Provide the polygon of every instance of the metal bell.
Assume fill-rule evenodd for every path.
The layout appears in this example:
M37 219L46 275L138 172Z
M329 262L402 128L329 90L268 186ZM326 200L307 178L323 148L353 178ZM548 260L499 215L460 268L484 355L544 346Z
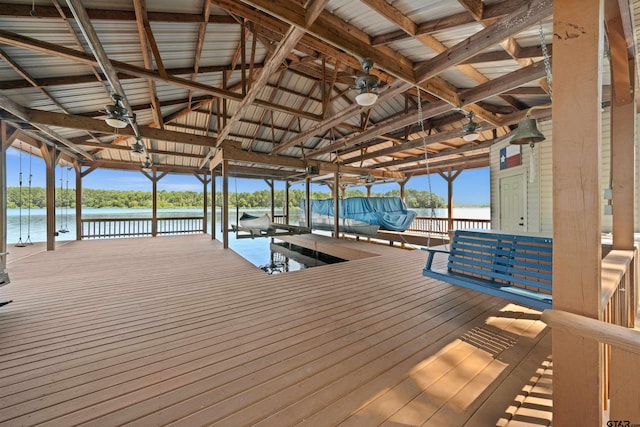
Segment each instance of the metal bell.
M537 142L545 140L545 136L539 131L537 127L537 123L535 119L525 118L519 122L518 127L510 141L511 144L523 145L527 144L532 145Z

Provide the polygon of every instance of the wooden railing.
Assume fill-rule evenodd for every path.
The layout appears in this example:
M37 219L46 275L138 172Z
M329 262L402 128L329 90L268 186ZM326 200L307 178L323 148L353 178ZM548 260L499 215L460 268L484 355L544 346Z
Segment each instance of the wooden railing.
M286 215L277 214L273 216L272 222L278 224L286 224Z
M187 234L202 233L204 229L202 217L163 217L158 219L158 225L157 234L162 235Z
M448 237L449 228L448 227L448 218L436 217L418 216L414 220L407 230L411 232L440 235ZM491 220L487 219L457 218L453 218L453 229L466 229L470 228L491 230ZM284 215L274 215L272 222L279 224L285 224L286 216Z
M448 218L419 216L414 219L407 231L422 233L430 233L444 236L448 236L449 229L448 222ZM491 229L491 220L483 219L455 218L453 220L453 229L466 229L470 228L479 229Z
M600 305L601 309L600 320L606 324L619 326L631 330L635 325L637 302L635 283L637 251L633 250L612 250L602 259L601 301ZM608 409L608 403L613 393L617 399L621 398L616 391L620 389L620 385L627 381L628 367L620 365L615 359L622 360L618 354L619 350L602 339L597 339L604 343L603 361L601 374L603 379L604 393L604 409ZM640 366L640 356L634 356L635 363ZM611 401L612 408L620 403ZM638 394L633 396L636 403ZM640 331L637 335L640 344ZM640 386L635 390L640 393Z
M598 342L603 343L602 360L600 371L603 387L603 410L609 412L608 419L614 421L623 421L627 420L627 424L614 425L631 425L640 419L640 406L637 401L640 394L640 382L636 380L640 375L640 331L634 328L638 303L637 284L637 250L612 250L602 259L601 302L601 310L600 319L594 319L556 310L543 311L542 320L553 328L560 328Z
M82 219L82 229L81 238L86 239L131 237L154 236L154 230L152 218L101 218L97 219ZM203 233L203 217L163 217L157 219L157 223L156 234L161 235Z

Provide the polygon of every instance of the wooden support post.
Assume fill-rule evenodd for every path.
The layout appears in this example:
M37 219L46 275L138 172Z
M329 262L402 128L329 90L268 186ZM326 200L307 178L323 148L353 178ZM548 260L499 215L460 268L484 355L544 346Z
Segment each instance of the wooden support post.
M274 184L274 180L272 179L264 179L265 183L269 186L270 190L270 216L272 221L274 220L275 212L275 203Z
M333 238L340 238L339 232L340 212L340 202L339 204L340 198L339 199L340 183L339 174L337 171L334 175L334 180L332 192L334 205L334 227Z
M7 251L7 198L6 151L9 146L8 142L9 138L7 126L6 122L0 120L0 254L5 254ZM0 270L4 270L6 267L6 255L0 255Z
M81 165L76 161L74 161L73 165L75 173L76 189L75 200L75 204L76 220L76 240L82 240L82 174Z
M152 184L152 236L156 238L158 231L157 200L157 184L165 175L166 177L167 172L164 172L159 175L155 167L153 166L152 175L148 175L145 171L144 174L147 178L151 180Z
M216 236L217 208L217 204L216 183L217 173L212 169L211 186L212 201L211 206L211 237L214 241Z
M371 184L367 184L366 186L365 184L366 190L367 198L370 198L371 196L372 185Z
M157 183L158 182L156 169L154 168L152 172L153 176L151 180L152 182L152 238L157 236Z
M601 102L603 43L603 1L554 0L553 85L553 142L552 146L553 192L553 308L597 319L600 315L601 247L601 196L600 185L601 157ZM570 425L595 426L602 425L603 411L602 357L600 344L561 330L553 330L553 424L560 426Z
M206 171L201 178L199 174L195 173L194 172L194 176L203 184L203 218L202 231L205 235L207 233L208 219L208 188L209 180L208 175L209 171Z
M221 224L223 241L223 248L228 250L229 246L229 238L228 234L229 226L229 212L228 181L229 165L229 161L225 159L222 162L222 206L222 220Z
M45 174L46 178L46 243L47 251L51 251L55 250L56 224L55 197L55 179L56 149L43 144L40 148L42 153L46 168Z
M634 143L636 120L634 96L625 98L631 100L626 105L618 105L613 101L611 109L611 149L612 167L613 221L612 235L613 239L613 249L632 249L634 245L634 223L635 199L634 195L635 185L635 148ZM629 66L633 71L631 75L635 75L634 61L629 61ZM611 98L616 99L615 93ZM616 86L612 85L612 91Z
M400 183L399 181L400 191L400 197L404 202L405 198L405 187L406 181L401 181Z
M285 213L285 224L289 224L290 222L290 210L289 206L290 200L290 193L289 195L290 189L290 182L287 180L285 183L284 205Z
M311 202L311 181L309 177L305 177L305 211L306 225L308 228L312 228L312 220L311 213L312 215Z
M453 181L459 176L463 169L460 169L454 172L450 167L447 172L439 172L439 174L447 183L447 206L448 228L449 231L453 230L454 226L454 215L453 210L454 206L453 189Z
M205 235L207 233L208 217L208 182L209 184L208 176L208 172L205 172L203 176L203 181L202 179L203 187L203 228L202 230Z

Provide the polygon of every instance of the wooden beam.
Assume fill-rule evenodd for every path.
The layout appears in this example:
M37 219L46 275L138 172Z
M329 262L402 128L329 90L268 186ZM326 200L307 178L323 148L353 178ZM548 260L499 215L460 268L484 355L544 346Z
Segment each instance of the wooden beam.
M209 163L209 170L213 170L214 169L222 162L223 158L223 151L221 150L217 150L217 151Z
M484 7L482 0L457 0L471 15L476 21L481 21L483 18Z
M509 37L550 16L553 11L553 4L551 0L532 0L526 3L502 20L487 27L464 40L449 49L417 67L415 71L416 81L421 82L433 77L445 70L466 60Z
M305 25L307 28L313 24L313 23L318 17L326 6L330 0L310 0L310 2L306 8Z
M258 77L252 85L251 89L240 103L235 113L227 122L224 128L218 134L218 142L215 146L219 146L221 142L227 138L232 126L239 122L241 118L245 113L246 108L251 105L256 98L259 92L263 89L271 75L279 66L280 64L297 43L303 35L304 31L293 26L278 46L275 52L267 62ZM206 163L209 159L209 154L202 163Z
M494 139L475 144L470 144L457 148L446 149L435 153L431 153L426 157L430 162L443 157L459 156L468 155L476 151L481 151L485 152L495 143ZM377 162L376 167L384 168L389 167L395 167L400 166L406 163L417 162L425 162L425 154L405 157L383 162ZM365 160L386 155L378 152L387 150L394 154L397 152L395 146L388 149L384 149L367 153ZM441 138L446 138L447 132L443 132L444 135L439 138L429 139L439 135L431 135L424 140L427 146L439 143ZM354 163L346 161L347 164ZM418 146L421 147L423 143ZM359 158L357 161L361 161Z
M340 112L306 131L302 132L297 136L274 147L274 153L279 153L288 148L311 138L318 134L322 133L361 112L365 109L357 104L353 104ZM381 102L409 89L410 85L402 81L397 80L383 88L379 95L378 102Z
M635 172L636 156L634 145L636 122L636 107L633 96L630 102L621 104L615 103L611 106L611 134L610 139L611 149L612 181L613 205L613 222L612 227L613 249L634 249L634 223L636 202L635 193L637 180ZM631 59L628 66L631 70L635 70L635 61ZM632 93L634 78L631 86L628 90ZM616 87L614 85L614 99Z
M299 171L304 171L307 165L312 164L317 166L323 171L329 173L337 172L338 168L336 164L328 162L316 161L309 162L299 158L284 156L277 156L264 153L250 152L228 145L223 144L222 148L223 154L223 158L226 160L251 164L253 163L297 169ZM382 170L352 167L348 166L340 166L340 171L346 173L361 175L370 174L380 178L397 179L403 179L405 174Z
M0 93L0 108L5 110L25 121L30 122L39 123L34 120L32 114L35 110L30 110L26 109L3 94ZM84 150L78 147L59 134L43 124L37 124L34 126L50 137L68 147L71 151L84 157L90 160L94 160L92 156ZM50 113L53 114L61 114L59 113Z
M330 44L349 53L355 57L368 57L373 59L378 66L398 78L408 81L414 81L413 63L406 58L392 51L383 51L370 46L370 39L367 34L341 20L327 11L322 11L312 26L306 26L306 9L294 2L274 2L270 0L242 0L242 2L257 8L297 28L306 28L308 33L313 35ZM214 0L216 4L226 3L232 0Z
M63 86L75 84L90 83L97 82L105 77L98 73L98 76L91 74L68 76L44 77L33 77L33 81L40 87L59 86ZM17 80L7 80L0 82L0 90L18 89L31 87L32 85L23 79ZM239 70L239 66L233 67L229 65L221 65L219 66L199 66L199 73L203 74L210 73ZM195 74L194 68L188 67L166 69L167 73L172 75L189 74ZM119 72L117 77L121 80L131 80L139 77ZM255 63L254 68L262 68L263 63Z
M464 12L417 24L417 30L415 35L419 35L428 34L464 25L475 22L477 20L467 12ZM517 9L522 4L522 0L509 0L484 6L483 11L483 20L492 21L498 18L502 18ZM407 39L413 37L404 30L399 30L378 35L372 38L371 42L373 46L390 43L396 41Z
M415 36L417 32L417 24L385 0L361 0L361 1L399 27L408 34L412 36Z
M171 75L163 78L158 72L118 61L110 61L116 70L136 77L158 81L224 98L239 102L243 99L242 95L235 92L218 88ZM0 30L0 42L14 46L16 46L54 56L69 59L78 62L94 66L98 63L93 56L88 54L64 47L12 33L4 30ZM291 114L300 114L306 117L311 115L286 106L271 104L257 99L252 103L264 108L269 108ZM315 120L321 120L321 116L317 116Z
M211 1L205 0L203 7L203 22L199 26L198 37L197 35L196 46L194 56L194 71L191 76L191 80L195 81L197 76L199 72L200 63L205 36L206 36L207 24L210 15L211 5ZM189 106L191 103L192 96L194 91L189 90L188 98L189 100Z
M200 23L204 22L226 24L234 24L237 22L233 18L227 15L211 15L205 20L201 14L184 13L176 12L148 12L149 21L153 22L184 23ZM136 21L135 12L130 10L100 9L96 8L87 8L87 13L91 20L126 21ZM31 4L17 4L4 2L0 2L0 16L4 16L14 18L26 18L33 19ZM37 18L59 18L60 16L56 8L45 4L37 4L36 11ZM62 8L65 17L68 19L74 18L71 12L66 6Z
M157 52L156 60L161 76L166 77L167 74L163 64L148 21L146 4L146 0L134 0L134 8L136 16L136 20L144 65L148 69L153 69L149 51L150 45L155 57ZM157 126L163 129L164 123L155 85L154 80L147 80L147 84L151 101L154 120Z
M542 63L535 63L530 66L473 88L461 93L460 98L463 106L490 97L534 79L540 75L544 75L544 67ZM417 117L415 112L411 112L398 116L389 118L382 121L357 135L350 136L320 149L314 151L307 155L314 156L325 154L347 146L355 145L373 138L377 135L401 128L416 121ZM423 118L428 118L448 111L451 107L443 101L423 105ZM503 117L500 125L507 125Z
M554 60L553 64L554 94L552 149L553 186L553 308L596 319L600 319L601 245L601 197L600 181L601 159L601 93L603 50L603 0L586 2L578 0L554 0ZM563 331L554 330L552 347L554 367L553 392L553 425L602 425L603 396L602 361L600 344Z
M27 118L20 117L33 123L45 125L87 130L100 133L132 136L136 136L130 126L122 129L115 129L108 125L102 120L80 116L37 110L24 109ZM199 135L153 128L146 126L139 126L141 136L145 138L211 147L215 146L216 142L215 138ZM82 151L74 144L70 144L70 148ZM6 105L2 101L0 103L4 109ZM0 102L4 99L0 94Z
M633 101L633 94L631 90L635 76L630 72L629 59L627 48L627 43L623 26L621 13L618 0L605 0L605 27L609 46L611 69L611 78L614 96L613 100L616 105L623 105Z

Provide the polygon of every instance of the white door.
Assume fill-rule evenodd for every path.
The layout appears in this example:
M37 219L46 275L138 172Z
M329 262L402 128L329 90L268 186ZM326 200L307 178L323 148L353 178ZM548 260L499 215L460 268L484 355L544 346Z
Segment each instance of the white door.
M500 179L500 226L501 230L514 232L521 231L526 231L525 222L525 190L522 175L516 175Z

